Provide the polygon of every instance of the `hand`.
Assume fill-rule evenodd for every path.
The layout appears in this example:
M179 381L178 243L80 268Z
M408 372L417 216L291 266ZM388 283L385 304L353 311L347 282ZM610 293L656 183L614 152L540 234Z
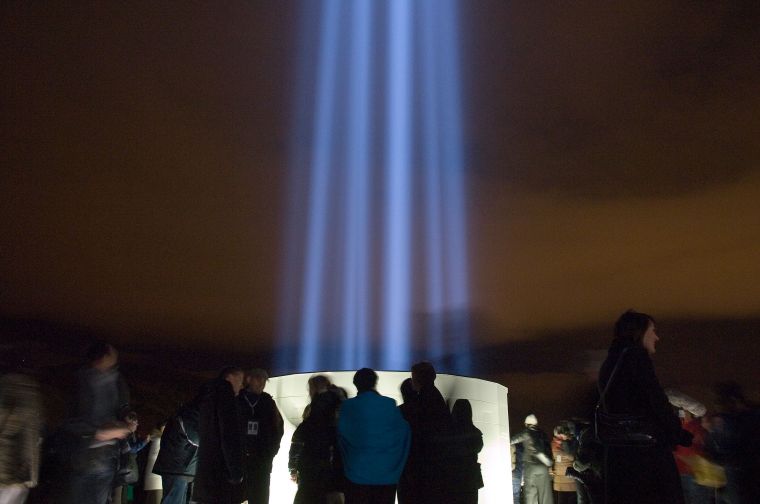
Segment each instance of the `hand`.
M298 472L296 471L292 471L290 474L290 478L292 482L298 483Z
M128 428L124 427L108 427L110 428L99 429L96 431L94 436L97 441L108 441L114 439L122 439L128 436L131 432Z

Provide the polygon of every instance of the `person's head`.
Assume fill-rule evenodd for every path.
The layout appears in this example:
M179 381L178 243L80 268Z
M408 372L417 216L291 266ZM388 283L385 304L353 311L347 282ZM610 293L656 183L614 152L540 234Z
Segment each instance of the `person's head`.
M419 391L429 387L432 387L436 378L436 373L432 364L426 361L422 361L413 365L411 369L412 381L415 390Z
M233 389L235 395L237 396L243 387L244 378L245 374L242 368L235 366L230 366L222 369L218 377L230 383Z
M139 425L138 416L135 411L130 411L125 414L123 419L130 431L134 433L137 429L138 425Z
M269 377L265 370L258 368L254 368L252 369L248 369L245 374L245 385L247 390L255 394L260 394L263 392Z
M473 416L471 404L467 399L457 399L453 405L451 414L453 423L459 426L467 426L472 425L472 416Z
M108 371L117 365L118 361L118 353L113 346L104 341L95 341L86 349L85 356L87 362L91 367L101 371Z
M570 427L566 422L562 422L553 429L554 436L562 440L567 440L573 437L573 433Z
M413 386L412 379L408 378L401 383L400 387L400 391L404 404L414 399L416 392Z
M655 320L649 315L632 310L628 310L619 317L615 324L614 334L615 340L620 342L627 346L641 346L645 348L649 354L654 354L656 350L655 346L659 338L655 331Z
M324 375L315 375L310 377L308 381L308 389L309 395L312 399L317 395L324 392L328 390L331 384L331 383L328 377Z
M359 393L374 390L377 383L378 377L375 371L369 368L362 368L356 372L353 378L353 383L356 387Z
M538 421L536 415L534 414L531 414L527 415L524 421L524 425L527 427L535 427L538 425Z

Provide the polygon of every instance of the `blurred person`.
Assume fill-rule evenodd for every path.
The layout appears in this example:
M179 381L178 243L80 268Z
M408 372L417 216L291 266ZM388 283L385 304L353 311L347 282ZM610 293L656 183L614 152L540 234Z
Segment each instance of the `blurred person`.
M483 447L483 433L473 424L471 403L465 399L457 399L453 405L451 414L452 422L452 437L450 445L450 454L453 471L449 475L452 481L457 481L446 501L452 504L478 504L478 490L484 486L478 456Z
M577 487L575 479L566 475L567 469L573 466L577 450L577 441L574 435L574 426L566 422L562 422L554 428L551 444L552 457L554 462L553 469L553 488L557 495L557 502L560 504L577 500Z
M510 439L510 445L521 444L523 449L522 459L523 467L523 500L525 504L553 504L552 484L549 469L552 465L550 443L548 437L538 426L538 418L533 414L529 414L524 421L525 429Z
M40 455L40 434L42 410L39 386L34 378L20 370L21 362L9 362L0 379L0 504L22 504L26 501L30 489L37 486L39 479Z
M177 412L169 419L162 433L160 447L152 469L153 473L161 476L162 497L161 504L186 504L191 493L191 488L197 471L200 419L199 405L200 396L179 408Z
M315 375L308 380L308 388L311 401L304 410L302 423L297 427L292 437L288 465L292 480L299 485L293 504L305 504L318 503L337 504L343 502L343 489L344 485L340 460L337 444L336 423L337 413L345 396L339 388L333 386L325 375Z
M137 461L137 453L143 449L150 441L150 434L143 439L139 439L136 434L137 428L139 424L138 417L134 411L130 411L121 418L126 424L130 432L125 438L121 439L119 443L120 451L119 468L113 483L113 488L110 504L120 504L127 501L128 487L139 481L139 473Z
M705 442L705 449L710 456L725 469L726 485L719 493L719 502L730 504L744 504L760 502L760 491L758 487L758 475L760 456L760 443L758 439L760 431L760 414L758 409L751 406L746 399L740 385L734 381L716 383L714 392L717 413L707 425L708 431Z
M162 499L162 491L163 491L161 479L159 475L153 473L153 469L159 453L164 430L168 421L165 420L158 423L150 434L150 443L146 460L143 479L143 500L144 504L159 504Z
M245 387L237 397L241 414L241 428L244 439L244 454L243 458L244 480L238 502L248 501L248 504L267 504L269 500L269 493L272 462L279 450L284 430L284 421L271 395L263 391L269 377L264 369L250 369L245 372Z
M227 367L222 370L217 378L205 384L202 388L198 398L199 420L199 439L197 469L192 491L193 500L205 504L231 504L243 479L242 456L243 441L240 431L240 414L236 397L243 387L244 371L238 367Z
M109 501L113 483L119 467L120 449L119 441L129 435L130 431L126 424L119 419L128 406L129 400L129 392L125 382L118 371L118 352L113 346L105 342L97 341L88 347L86 354L88 365L79 372L79 382L77 400L73 417L66 421L66 429L72 434L76 441L74 452L71 456L69 499L70 504L104 504Z
M690 411L683 409L678 410L682 428L693 434L692 443L690 447L677 446L674 451L676 465L680 476L686 504L710 504L713 499L713 489L698 484L695 478L694 467L697 463L698 458L706 458L705 441L708 433L701 424L701 419L697 417Z
M603 469L603 475L608 502L622 503L659 503L676 504L684 502L680 479L672 452L676 445L688 446L691 442L691 434L681 428L681 424L655 374L651 356L655 354L657 343L660 339L656 333L654 320L651 316L630 310L621 315L615 325L613 341L599 373L599 386L609 413L634 415L645 420L651 427L656 441L652 447L619 447L605 446L606 462Z
M402 416L393 399L382 396L375 390L378 378L374 370L363 367L354 374L353 382L357 389L357 396L343 402L338 420L338 442L344 465L344 473L347 480L345 495L347 504L394 504L397 486L408 455L410 443L410 427Z

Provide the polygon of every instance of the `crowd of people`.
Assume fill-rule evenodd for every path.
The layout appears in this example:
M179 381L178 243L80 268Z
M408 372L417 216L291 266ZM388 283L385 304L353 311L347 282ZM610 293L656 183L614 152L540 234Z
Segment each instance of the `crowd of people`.
M112 345L98 341L86 351L87 365L79 372L77 397L71 414L41 448L41 403L38 382L24 373L6 373L0 382L0 504L23 504L34 487L37 502L72 504L119 504L134 501L135 483L143 483L140 501L149 504L197 504L268 503L272 467L284 434L284 421L272 396L264 391L269 376L265 370L227 367L149 435L137 437L138 416L130 407L128 386L118 370L118 352ZM473 424L470 402L459 398L451 410L435 385L436 371L428 361L415 364L402 387L403 405L376 392L378 373L366 367L354 373L355 398L332 383L327 375L313 375L308 382L310 402L303 411L303 420L293 434L288 455L290 476L297 489L294 503L394 503L398 495L399 503L475 503L483 483L477 456L483 446L482 434ZM137 454L144 450L148 453L142 468L137 463ZM45 481L39 488L41 470Z
M273 461L284 439L284 420L273 398L264 390L269 377L265 369L226 367L148 436L138 437L138 414L130 408L129 390L118 370L118 353L112 345L98 341L86 351L87 365L79 372L77 397L71 414L41 448L41 393L35 378L12 369L0 377L0 504L23 504L35 486L37 502L73 504L119 504L134 501L135 484L141 484L140 502L147 504L198 504L268 503ZM629 310L616 321L614 339L599 373L599 403L590 418L561 421L549 437L540 427L536 414L526 416L523 430L511 437L513 498L515 504L634 504L752 504L760 502L759 443L760 410L749 403L736 383L718 384L714 412L681 392L661 388L651 359L659 339L652 316ZM471 403L458 398L450 408L435 384L436 371L430 362L418 362L400 386L401 405L377 392L378 373L365 367L354 374L355 397L331 382L327 375L317 374L308 379L309 402L289 443L288 470L297 489L294 504L379 504L476 503L483 480L477 456L483 447L483 435L473 424ZM138 464L138 452L148 455Z
M562 422L554 428L552 439L540 428L535 414L525 417L525 429L511 438L513 459L513 498L515 503L544 504L575 502L579 504L754 504L760 502L760 408L749 404L737 383L718 383L715 388L715 412L710 413L702 403L676 390L662 388L656 376L651 358L659 341L653 317L629 310L616 321L614 339L599 373L599 401L593 415L587 420L574 419Z

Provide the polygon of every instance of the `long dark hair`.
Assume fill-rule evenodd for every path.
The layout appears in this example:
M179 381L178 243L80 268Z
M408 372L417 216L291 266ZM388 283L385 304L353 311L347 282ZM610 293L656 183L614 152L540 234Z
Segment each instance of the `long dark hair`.
M628 310L619 317L615 324L614 331L614 337L615 341L626 346L630 346L641 345L642 339L650 324L655 324L654 318L647 314L634 311L635 310Z

